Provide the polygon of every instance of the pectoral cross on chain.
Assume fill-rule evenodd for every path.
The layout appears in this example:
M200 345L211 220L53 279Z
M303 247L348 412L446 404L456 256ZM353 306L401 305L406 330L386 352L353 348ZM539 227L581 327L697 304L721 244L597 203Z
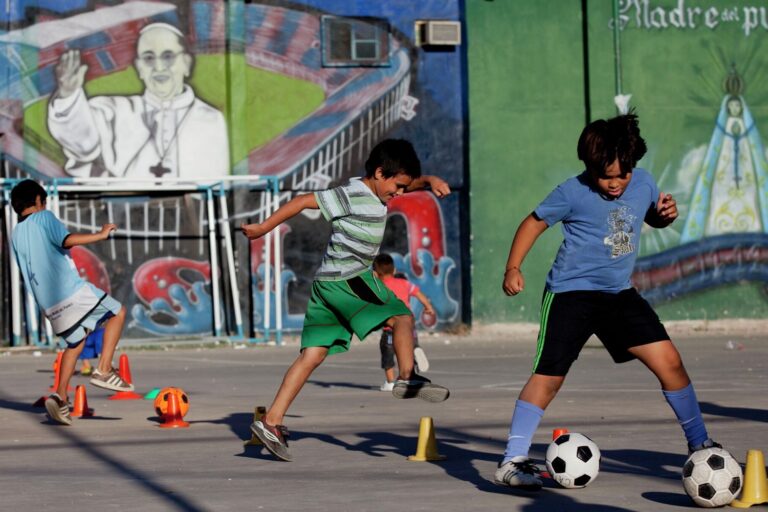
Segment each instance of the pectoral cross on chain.
M171 169L162 165L162 162L157 162L159 163L153 166L150 166L149 170L155 177L160 178L164 175L171 173Z

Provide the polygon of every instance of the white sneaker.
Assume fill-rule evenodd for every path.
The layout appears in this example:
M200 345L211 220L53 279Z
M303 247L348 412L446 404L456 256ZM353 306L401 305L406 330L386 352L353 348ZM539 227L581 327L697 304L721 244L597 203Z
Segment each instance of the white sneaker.
M494 475L494 484L501 485L530 490L539 490L542 486L542 481L538 473L538 469L528 457L522 456L518 456L503 464L500 464Z
M424 372L428 371L429 367L429 362L424 351L421 347L414 347L414 357L416 365L418 368L419 372Z
M392 391L394 387L394 381L390 382L389 381L385 381L380 387L380 391Z

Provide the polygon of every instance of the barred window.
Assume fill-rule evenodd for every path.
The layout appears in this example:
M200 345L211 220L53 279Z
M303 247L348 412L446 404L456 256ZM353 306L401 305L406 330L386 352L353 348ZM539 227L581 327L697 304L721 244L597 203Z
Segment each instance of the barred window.
M323 15L321 19L322 27L322 48L323 66L334 67L377 66L389 66L389 26L386 20L375 18L353 18L328 15Z

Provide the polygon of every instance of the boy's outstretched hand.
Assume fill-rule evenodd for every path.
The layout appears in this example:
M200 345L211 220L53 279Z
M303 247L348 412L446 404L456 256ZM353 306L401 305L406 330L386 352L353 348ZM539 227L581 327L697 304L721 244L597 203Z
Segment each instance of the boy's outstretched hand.
M240 228L242 232L248 239L252 240L257 239L265 235L269 230L264 228L263 225L258 223L248 224L243 223Z
M678 216L678 212L675 199L673 198L671 194L660 192L657 204L657 213L660 219L667 224L671 224Z
M102 240L106 240L112 232L117 230L117 228L116 224L112 223L106 223L108 224L103 224L103 225L99 233L101 241Z
M436 176L430 176L430 187L433 193L439 198L443 198L451 193L450 187L446 181Z
M511 268L505 272L503 284L502 288L507 296L513 296L523 291L525 283L524 277L518 268Z

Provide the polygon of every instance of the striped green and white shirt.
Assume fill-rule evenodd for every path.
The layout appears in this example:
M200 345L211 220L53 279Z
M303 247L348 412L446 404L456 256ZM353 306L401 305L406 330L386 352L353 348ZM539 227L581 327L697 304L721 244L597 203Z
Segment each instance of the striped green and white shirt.
M360 178L353 178L346 185L314 193L323 216L332 223L332 233L320 267L315 276L315 280L326 281L344 280L359 275L368 270L378 252L384 233L387 216L387 208Z

